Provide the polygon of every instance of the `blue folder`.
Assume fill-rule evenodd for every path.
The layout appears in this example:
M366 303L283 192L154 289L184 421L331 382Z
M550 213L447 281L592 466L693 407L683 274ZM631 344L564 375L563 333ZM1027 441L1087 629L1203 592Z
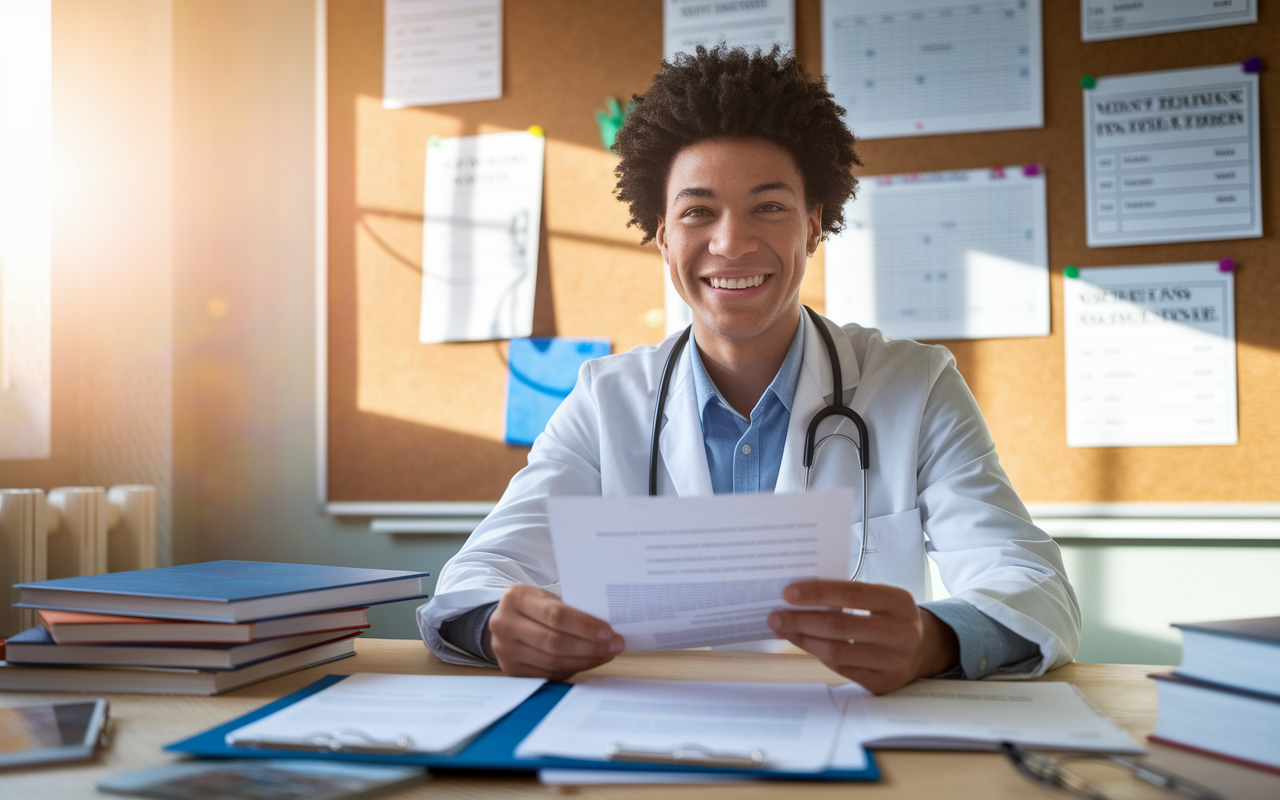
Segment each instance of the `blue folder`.
M817 773L701 766L686 764L675 765L587 760L553 757L522 759L515 756L515 748L572 687L566 683L546 683L513 711L493 724L456 754L319 752L252 747L229 747L224 740L227 733L274 713L341 680L347 676L329 675L294 693L247 714L185 740L166 746L165 751L204 757L267 758L302 758L427 766L434 772L462 770L530 772L542 769L574 769L714 773L744 775L772 780L879 781L880 773L871 753L867 751L867 767L861 770L829 770Z
M560 404L574 388L580 367L586 361L608 355L611 348L609 340L565 338L510 339L508 361L509 367L504 439L508 444L532 445Z

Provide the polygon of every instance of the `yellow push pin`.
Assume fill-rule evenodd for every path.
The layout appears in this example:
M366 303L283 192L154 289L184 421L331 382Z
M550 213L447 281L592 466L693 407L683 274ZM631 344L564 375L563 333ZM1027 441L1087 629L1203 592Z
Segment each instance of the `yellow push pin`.
M541 126L537 125L532 125L528 127L528 131L535 136L541 137L545 135L544 130Z

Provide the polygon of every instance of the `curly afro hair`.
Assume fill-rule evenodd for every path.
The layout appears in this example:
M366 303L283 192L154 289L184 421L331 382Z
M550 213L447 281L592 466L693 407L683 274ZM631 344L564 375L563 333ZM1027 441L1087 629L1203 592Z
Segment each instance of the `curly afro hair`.
M850 168L861 163L854 149L855 138L841 119L846 111L835 103L822 78L811 78L795 58L776 45L767 53L720 45L710 50L698 45L695 54L679 53L671 62L663 61L647 93L633 96L634 104L617 135L614 149L622 158L616 170L618 199L630 205L630 222L644 231L643 245L653 240L666 206L666 186L671 163L682 148L715 137L761 138L779 145L792 155L803 178L805 195L810 207L822 203L822 230L824 235L839 233L844 227L843 205L855 194L857 183Z

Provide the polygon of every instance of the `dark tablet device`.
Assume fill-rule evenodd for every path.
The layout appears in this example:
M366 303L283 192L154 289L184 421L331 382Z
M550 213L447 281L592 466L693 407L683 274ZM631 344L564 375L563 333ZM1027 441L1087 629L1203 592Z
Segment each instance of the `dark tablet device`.
M108 701L101 699L19 707L0 708L0 768L13 766L88 759L94 756L97 746L104 740L108 715Z

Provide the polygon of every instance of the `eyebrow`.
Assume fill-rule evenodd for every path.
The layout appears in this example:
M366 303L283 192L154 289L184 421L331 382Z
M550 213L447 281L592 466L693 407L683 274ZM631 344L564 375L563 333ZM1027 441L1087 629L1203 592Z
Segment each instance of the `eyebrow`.
M674 198L673 202L678 201L687 197L710 198L715 197L715 193L711 189L700 187L688 187L680 190ZM751 189L749 194L756 195L771 191L782 190L795 194L794 190L784 182L774 182L759 185Z

